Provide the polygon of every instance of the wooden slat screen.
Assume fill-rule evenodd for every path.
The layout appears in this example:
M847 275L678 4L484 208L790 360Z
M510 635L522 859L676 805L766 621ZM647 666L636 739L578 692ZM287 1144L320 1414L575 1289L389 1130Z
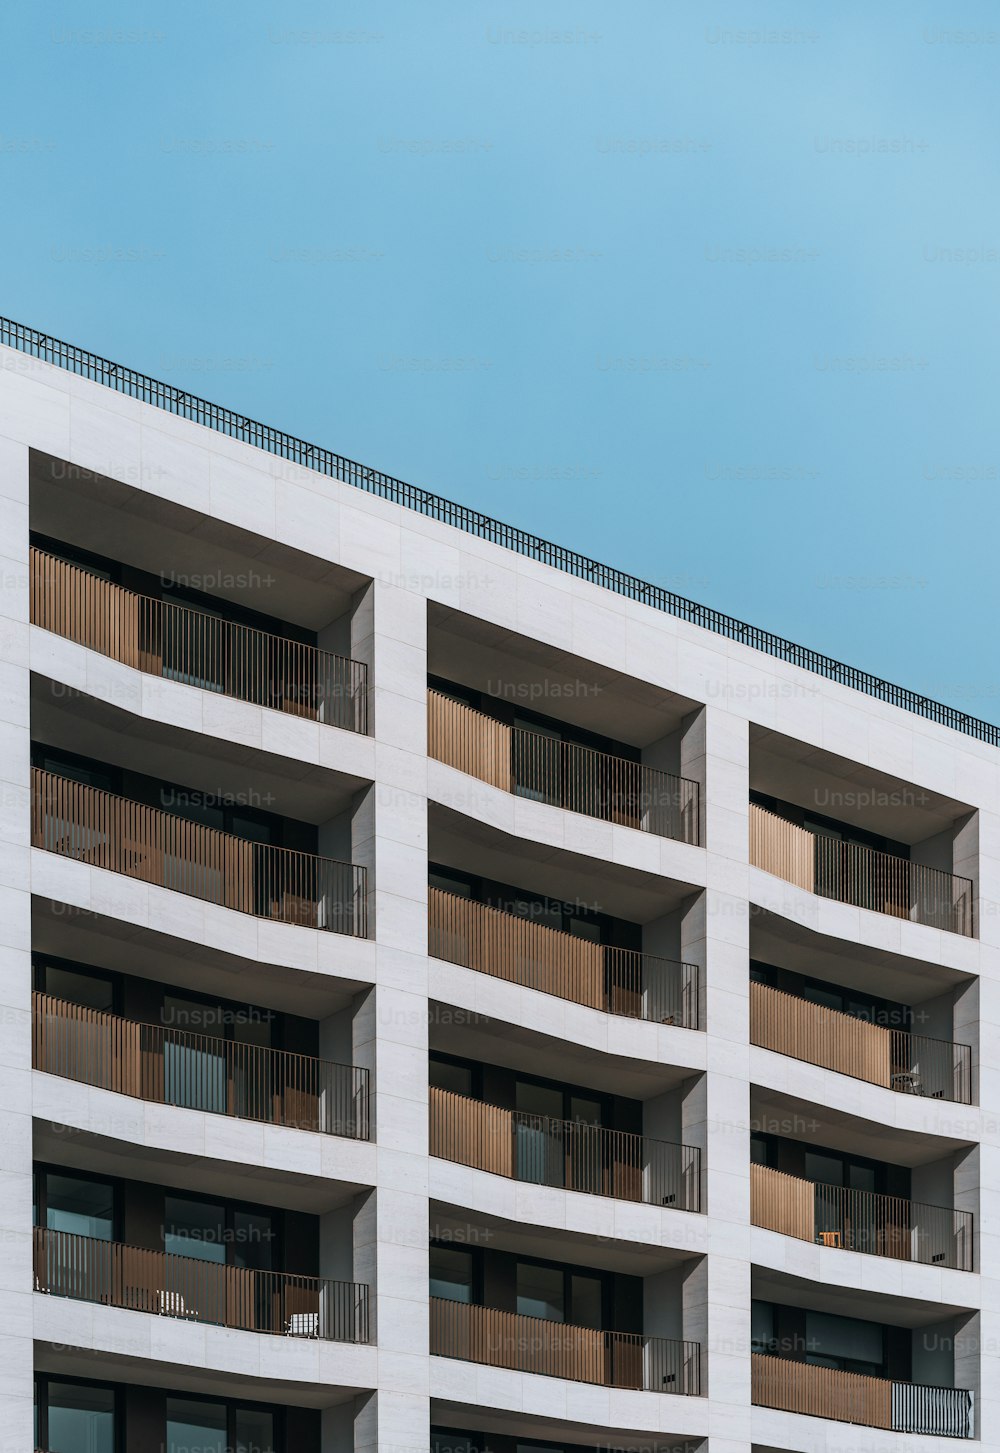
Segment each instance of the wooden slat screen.
M354 1342L369 1341L369 1288L365 1285L290 1274L249 1269L38 1227L33 1230L35 1291L121 1308L260 1333Z
M430 1354L514 1370L621 1388L642 1389L690 1395L700 1395L700 1350L698 1344L624 1333L596 1330L434 1297L430 1299Z
M428 888L429 955L598 1010L691 1028L698 1028L698 967L595 943L441 889Z
M430 1154L497 1174L537 1184L691 1211L700 1211L701 1162L699 1149L635 1134L497 1107L433 1086L429 1090L430 1128Z
M428 693L428 755L501 789L582 814L697 845L700 839L699 783L659 769L530 730L501 723L467 705L432 689Z
M168 677L256 704L362 733L368 732L368 680L366 664L318 648L121 587L80 566L32 546L30 553L30 623L147 673Z
M369 1071L275 1049L138 1022L36 992L32 996L33 1028L32 1064L36 1070L144 1100L324 1133L367 1140L369 1133Z
M32 769L32 845L235 910L285 922L362 937L367 936L366 875L365 868L267 844L253 842L37 768Z

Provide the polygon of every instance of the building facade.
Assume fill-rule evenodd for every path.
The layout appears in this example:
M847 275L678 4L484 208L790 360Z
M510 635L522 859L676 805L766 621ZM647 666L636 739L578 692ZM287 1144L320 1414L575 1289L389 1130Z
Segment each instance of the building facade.
M997 744L994 730L713 617L702 620L512 531L486 538L478 518L90 356L6 324L0 349L0 504L3 516L3 1085L3 1453L535 1453L599 1448L651 1453L908 1453L965 1443L999 1448L1000 1248L991 1223L1000 1176Z

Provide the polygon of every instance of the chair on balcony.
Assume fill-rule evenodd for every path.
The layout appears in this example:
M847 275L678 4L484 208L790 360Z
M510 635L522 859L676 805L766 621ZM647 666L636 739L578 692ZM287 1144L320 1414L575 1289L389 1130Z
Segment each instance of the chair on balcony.
M817 1235L817 1243L823 1246L827 1247L842 1248L842 1236L840 1231L820 1231Z
M926 1093L920 1072L908 1070L894 1073L891 1077L891 1088L900 1092L924 1096Z
M288 1316L286 1327L286 1335L293 1336L315 1338L319 1336L319 1312L295 1312Z
M197 1312L187 1306L184 1295L179 1292L160 1288L157 1292L157 1315L167 1316L184 1319L193 1319L197 1317Z

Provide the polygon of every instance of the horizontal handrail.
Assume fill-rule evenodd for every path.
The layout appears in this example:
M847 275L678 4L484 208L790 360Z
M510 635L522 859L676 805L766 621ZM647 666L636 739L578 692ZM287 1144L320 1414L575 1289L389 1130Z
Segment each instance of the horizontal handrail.
M701 1149L593 1125L502 1108L432 1086L429 1090L431 1155L530 1183L695 1212L700 1211Z
M752 1044L902 1093L921 1095L961 1103L972 1103L971 1045L934 1039L883 1026L825 1006L814 1004L800 997L752 980L750 984L750 1035Z
M445 890L428 887L429 955L607 1013L695 1029L699 1028L699 972L697 966L591 942Z
M845 842L801 828L756 803L750 803L750 864L805 889L833 900L967 936L973 936L973 885L970 879L859 844Z
M34 1069L151 1102L358 1139L369 1138L369 1073L366 1068L343 1065L308 1056L127 1019L37 992L32 994Z
M698 1343L588 1328L431 1296L430 1301L430 1354L508 1369L613 1387L700 1396L700 1347Z
M763 1353L753 1353L751 1360L751 1400L754 1405L894 1431L966 1438L973 1437L973 1394L966 1389L924 1386L830 1368Z
M368 683L365 663L194 609L127 589L34 546L30 550L30 622L149 674L165 677L267 707L361 733L368 732Z
M896 1196L818 1183L757 1164L751 1164L751 1218L754 1225L810 1242L867 1254L966 1271L973 1270L973 1216L971 1212L927 1204Z
M264 918L362 937L367 935L366 868L242 838L38 768L32 768L32 845L219 905Z
M1000 746L1000 727L728 615L489 516L237 412L13 320L0 317L0 343L107 388L398 505L717 634L843 685L995 746Z
M186 1320L259 1333L358 1343L369 1342L369 1289L367 1285L235 1266L41 1227L34 1228L34 1290L43 1293Z
M697 845L699 841L699 783L638 762L506 724L432 689L428 691L428 754L433 758L509 792L617 824Z

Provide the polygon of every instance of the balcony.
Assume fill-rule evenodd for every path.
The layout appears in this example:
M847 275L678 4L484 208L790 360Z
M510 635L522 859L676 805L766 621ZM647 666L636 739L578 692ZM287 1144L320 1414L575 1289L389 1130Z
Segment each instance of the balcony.
M267 919L361 937L367 937L366 876L365 868L238 837L37 768L33 768L31 845L221 906Z
M973 1438L973 1394L965 1389L924 1386L818 1366L755 1352L751 1357L752 1401L754 1405L893 1431L931 1436Z
M38 1227L34 1229L34 1291L129 1310L257 1333L356 1343L369 1342L369 1288L365 1285L234 1266Z
M149 1102L358 1139L369 1138L369 1071L235 1041L133 1021L35 992L32 997L33 1024L32 1063L36 1070Z
M973 936L973 886L971 880L866 846L846 842L803 829L756 803L750 803L750 863L755 866L801 888L836 901L967 936Z
M751 980L750 987L750 1035L752 1044L895 1091L967 1104L971 1103L971 1046L890 1029L843 1012L815 1004L784 991Z
M582 1123L508 1110L431 1086L430 1091L430 1155L524 1182L693 1212L700 1211L700 1149Z
M700 1346L696 1343L593 1329L431 1296L430 1301L430 1354L517 1371L624 1389L644 1390L700 1396Z
M699 975L697 966L594 943L432 886L428 891L430 956L604 1012L693 1029L698 1028Z
M368 732L368 686L366 665L320 649L123 588L87 570L34 547L30 550L30 623L147 673L179 681L255 704L361 733Z
M751 1220L754 1225L812 1243L906 1261L966 1271L973 1270L973 1218L970 1212L923 1204L898 1197L813 1182L758 1164L751 1164Z
M537 732L495 721L491 717L432 689L428 693L428 752L431 757L505 791L585 815L687 843L699 844L699 784L685 778Z

